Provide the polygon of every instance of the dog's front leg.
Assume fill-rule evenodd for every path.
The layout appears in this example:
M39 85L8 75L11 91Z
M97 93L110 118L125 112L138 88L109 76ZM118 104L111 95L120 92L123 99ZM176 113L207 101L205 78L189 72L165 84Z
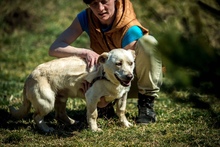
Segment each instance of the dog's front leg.
M98 128L97 123L98 112L97 111L97 105L98 101L92 98L95 98L93 97L91 95L86 97L87 114L87 120L89 127L92 131L102 131L102 129L100 128Z
M118 99L116 103L116 113L119 118L121 123L125 126L128 127L132 126L132 125L127 119L125 115L127 100L127 93L126 93L121 97L123 98Z

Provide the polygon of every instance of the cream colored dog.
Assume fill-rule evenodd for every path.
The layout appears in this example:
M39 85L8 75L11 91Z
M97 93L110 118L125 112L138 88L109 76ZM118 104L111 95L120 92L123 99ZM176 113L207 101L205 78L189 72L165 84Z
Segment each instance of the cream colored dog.
M55 129L48 127L43 118L55 108L55 118L67 124L73 124L76 122L66 114L66 103L68 97L75 98L85 98L87 109L87 122L92 131L102 131L97 125L97 119L98 115L97 110L97 105L101 97L104 97L105 101L110 102L116 99L116 113L124 126L128 127L132 125L127 119L125 115L126 104L127 96L133 76L135 54L133 50L115 49L106 54L106 52L100 55L98 61L100 65L97 70L88 73L88 68L86 62L81 58L75 56L71 57L56 59L40 65L30 74L25 83L23 93L23 104L17 111L14 107L10 107L10 112L14 118L20 119L27 115L30 110L32 104L35 111L33 118L39 128L45 132L51 132ZM83 87L83 83L85 80L92 84L85 94L81 90Z

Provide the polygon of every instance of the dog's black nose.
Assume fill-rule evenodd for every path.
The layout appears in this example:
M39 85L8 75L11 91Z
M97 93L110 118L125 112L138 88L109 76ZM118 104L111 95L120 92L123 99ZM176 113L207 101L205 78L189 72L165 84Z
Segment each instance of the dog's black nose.
M131 80L133 78L133 74L130 74L126 75L127 80Z

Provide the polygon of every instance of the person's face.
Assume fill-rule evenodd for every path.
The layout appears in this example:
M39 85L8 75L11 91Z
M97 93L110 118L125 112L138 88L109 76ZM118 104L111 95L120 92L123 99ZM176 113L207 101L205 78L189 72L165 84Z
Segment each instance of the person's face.
M107 25L111 24L114 19L115 9L115 0L95 0L90 4L89 5L91 9L95 15L100 21L102 24Z

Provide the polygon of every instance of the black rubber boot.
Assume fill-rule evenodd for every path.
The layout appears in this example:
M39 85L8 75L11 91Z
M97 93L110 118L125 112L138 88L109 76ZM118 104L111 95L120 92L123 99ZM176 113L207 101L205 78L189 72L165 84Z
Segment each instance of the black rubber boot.
M112 101L111 103L109 103L106 107L102 108L97 108L98 112L98 117L103 118L114 118L112 117L116 116L116 114L114 110L114 106L113 108L114 104Z
M147 124L156 122L156 113L155 113L153 108L154 106L154 101L155 97L151 96L149 96L143 95L139 93L138 96L138 116L136 120L136 123L141 124Z

